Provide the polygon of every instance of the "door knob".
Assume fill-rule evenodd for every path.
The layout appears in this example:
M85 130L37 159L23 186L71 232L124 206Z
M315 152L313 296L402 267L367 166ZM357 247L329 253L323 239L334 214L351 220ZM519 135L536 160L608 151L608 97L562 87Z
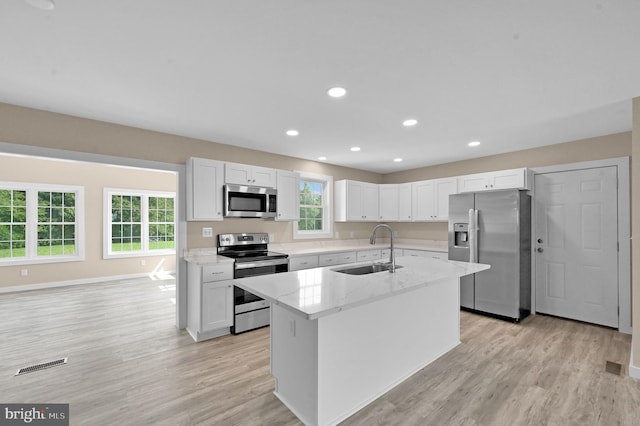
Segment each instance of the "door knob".
M539 247L538 249L537 247L537 252L542 253L543 252L543 248Z
M538 238L537 241L539 243L543 243L543 240L540 238Z

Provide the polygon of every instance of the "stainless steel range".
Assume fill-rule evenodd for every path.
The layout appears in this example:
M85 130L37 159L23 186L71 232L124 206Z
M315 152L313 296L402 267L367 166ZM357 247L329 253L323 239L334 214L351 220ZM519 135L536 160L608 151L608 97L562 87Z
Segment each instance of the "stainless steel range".
M234 278L241 278L253 276L288 272L289 266L287 254L268 251L269 238L267 233L235 233L233 234L218 234L218 255L234 258ZM236 334L270 325L270 308L268 302L245 290L234 286L234 324L230 331Z

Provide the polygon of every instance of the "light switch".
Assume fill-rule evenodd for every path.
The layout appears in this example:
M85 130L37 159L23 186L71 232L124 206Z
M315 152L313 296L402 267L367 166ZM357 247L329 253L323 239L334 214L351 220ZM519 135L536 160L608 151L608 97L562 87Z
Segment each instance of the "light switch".
M206 238L210 238L213 237L213 229L210 227L203 227L202 230L202 236Z

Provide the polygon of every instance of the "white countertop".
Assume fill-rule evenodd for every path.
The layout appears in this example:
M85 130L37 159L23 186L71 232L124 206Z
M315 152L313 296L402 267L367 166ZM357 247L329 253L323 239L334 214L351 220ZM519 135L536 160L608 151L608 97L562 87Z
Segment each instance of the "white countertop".
M234 259L228 257L222 256L217 255L217 249L193 249L186 251L184 257L185 261L202 266L224 263L233 263Z
M368 239L334 240L305 242L283 243L269 243L270 250L287 254L291 257L314 254L322 254L336 252L354 251L372 249L385 249L389 248L390 243L388 238L378 238L376 245L370 245ZM396 239L393 245L397 248L422 250L444 252L448 251L448 241L405 239Z
M234 284L272 303L277 304L299 314L308 319L314 319L371 302L425 286L443 279L455 278L488 269L489 265L407 256L396 258L396 264L403 266L394 273L382 272L357 276L338 272L334 270L353 266L371 264L371 262L317 268L271 275L257 276L234 280Z

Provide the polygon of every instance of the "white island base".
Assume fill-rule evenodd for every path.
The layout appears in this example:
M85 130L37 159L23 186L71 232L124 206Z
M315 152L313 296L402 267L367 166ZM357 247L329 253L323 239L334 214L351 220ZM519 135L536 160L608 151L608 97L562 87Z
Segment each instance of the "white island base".
M276 380L275 394L305 425L333 425L347 418L456 346L460 343L459 310L459 278L455 276L432 282L426 286L314 319L313 320L273 302L271 309L271 371Z

